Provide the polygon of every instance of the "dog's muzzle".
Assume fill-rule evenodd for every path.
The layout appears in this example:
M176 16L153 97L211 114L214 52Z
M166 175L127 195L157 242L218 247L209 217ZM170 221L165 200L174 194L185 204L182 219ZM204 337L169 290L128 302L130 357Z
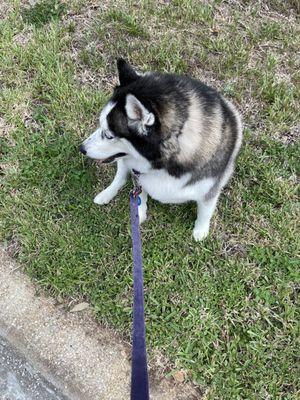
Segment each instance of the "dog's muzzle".
M96 159L96 161L100 164L105 164L110 163L114 161L115 161L115 159L126 156L128 154L121 152L117 153L116 154L104 159ZM87 155L87 152L84 145L82 144L79 146L79 150L83 155Z

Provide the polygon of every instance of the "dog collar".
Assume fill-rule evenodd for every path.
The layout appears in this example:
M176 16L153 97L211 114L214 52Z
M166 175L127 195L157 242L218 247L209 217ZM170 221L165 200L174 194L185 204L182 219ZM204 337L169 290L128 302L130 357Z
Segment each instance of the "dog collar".
M139 177L141 173L138 171L134 169L132 169L132 174Z

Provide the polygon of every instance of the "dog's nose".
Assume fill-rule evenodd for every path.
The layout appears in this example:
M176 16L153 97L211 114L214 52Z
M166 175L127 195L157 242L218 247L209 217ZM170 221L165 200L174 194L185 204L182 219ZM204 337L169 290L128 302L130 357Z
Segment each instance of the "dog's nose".
M79 148L80 152L85 155L86 155L87 152L86 151L84 145L81 144Z

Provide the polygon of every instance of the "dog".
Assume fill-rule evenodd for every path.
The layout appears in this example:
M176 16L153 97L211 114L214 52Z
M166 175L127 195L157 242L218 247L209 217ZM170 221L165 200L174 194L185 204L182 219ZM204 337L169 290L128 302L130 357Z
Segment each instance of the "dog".
M99 128L81 144L80 151L85 155L102 163L117 162L117 172L111 184L94 198L94 203L105 204L111 201L126 182L128 176L132 170L139 172L139 183L142 188L140 196L139 219L141 224L147 217L147 195L163 203L181 203L195 200L197 204L197 216L193 232L193 236L196 242L206 238L209 232L210 222L222 189L227 183L233 172L236 159L242 143L242 124L240 115L232 103L224 98L219 92L195 79L181 75L153 72L142 74L137 72L123 59L117 59L119 83L115 88L112 96L101 112Z

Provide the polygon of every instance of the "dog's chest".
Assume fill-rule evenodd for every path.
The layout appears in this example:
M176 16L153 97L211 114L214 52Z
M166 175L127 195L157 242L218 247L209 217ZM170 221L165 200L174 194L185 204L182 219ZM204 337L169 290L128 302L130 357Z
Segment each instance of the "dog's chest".
M154 199L159 201L163 203L182 203L191 200L196 200L199 196L199 185L186 185L190 179L190 174L186 174L179 178L171 177L166 171L162 170L154 170L144 174L141 174L139 179L141 185L150 196Z

